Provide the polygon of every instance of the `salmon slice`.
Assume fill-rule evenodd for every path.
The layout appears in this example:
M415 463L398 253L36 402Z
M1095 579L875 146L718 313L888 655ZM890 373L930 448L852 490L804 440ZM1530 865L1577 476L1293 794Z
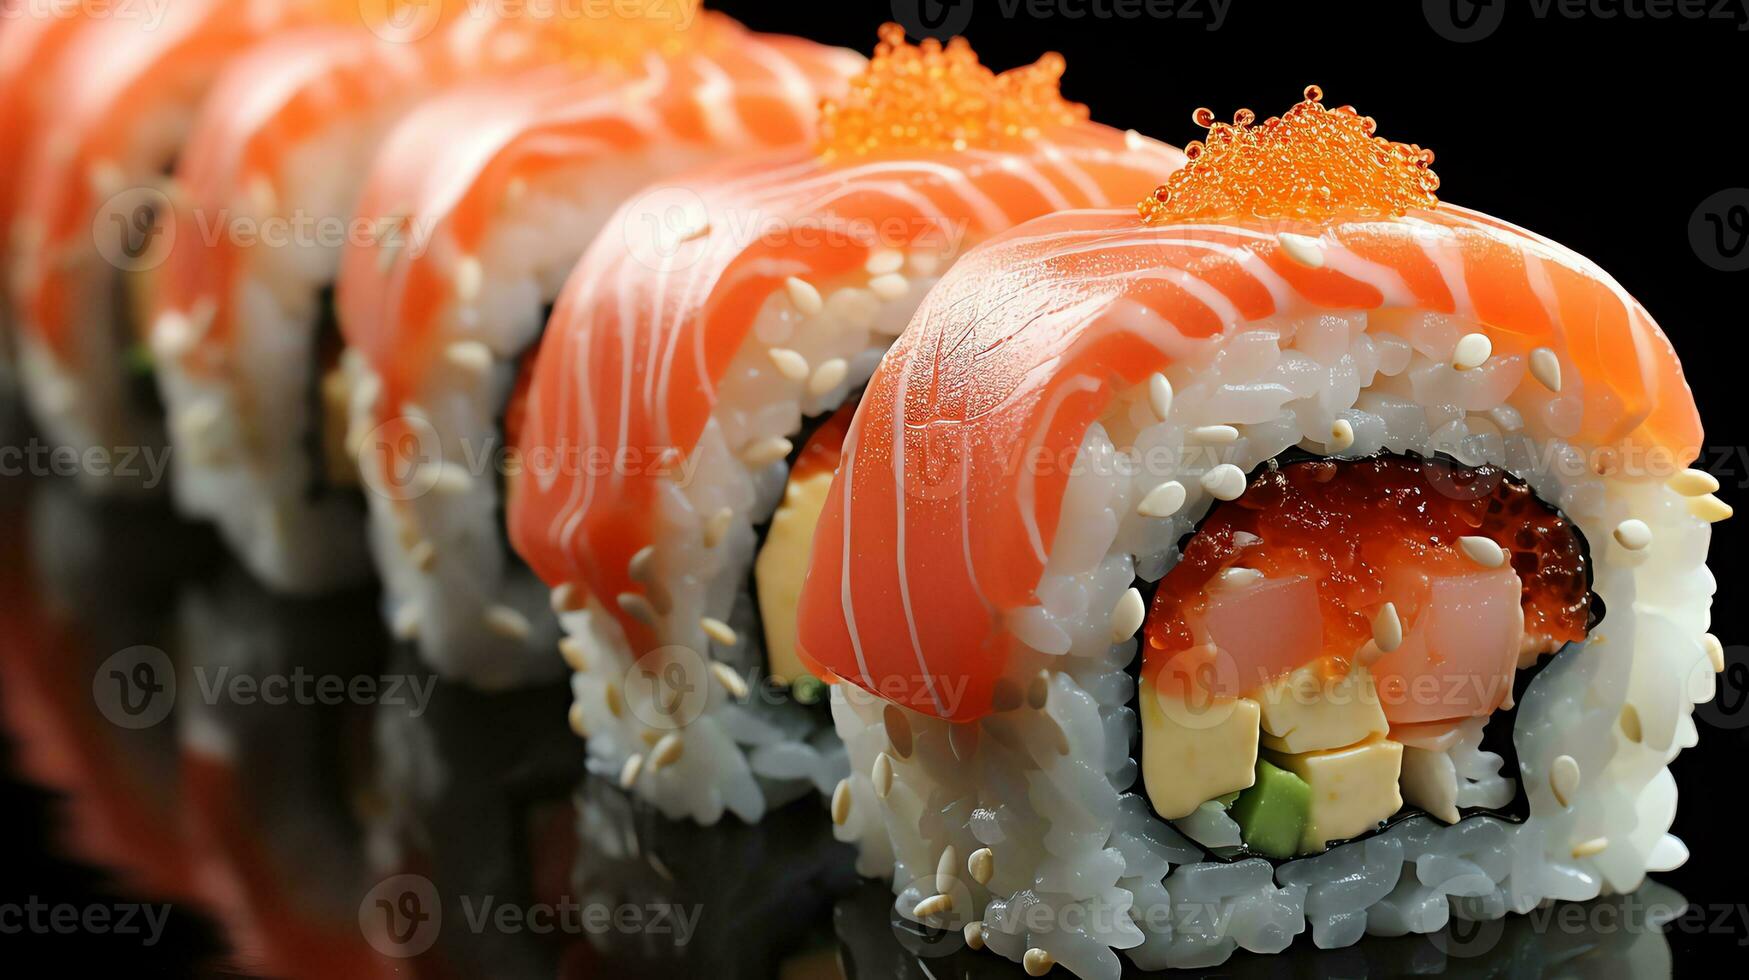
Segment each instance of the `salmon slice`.
M1671 345L1645 310L1594 263L1563 247L1501 221L1420 195L1414 175L1388 191L1320 178L1317 168L1345 165L1328 150L1345 132L1360 147L1351 160L1389 159L1391 167L1426 167L1421 150L1371 141L1371 123L1347 109L1326 110L1312 92L1296 111L1317 116L1320 138L1308 141L1291 186L1271 189L1262 169L1232 178L1199 162L1173 176L1181 191L1207 180L1230 197L1162 194L1143 203L1146 222L1133 211L1084 211L1048 216L1008 232L962 259L934 290L869 383L819 532L799 621L799 643L820 669L876 692L893 676L951 676L969 682L964 696L946 710L913 684L906 706L960 722L984 716L1018 642L1002 625L1005 613L1033 604L1062 508L1069 467L1029 465L1029 460L1071 459L1089 428L1123 395L1201 345L1248 329L1262 319L1341 311L1417 310L1472 317L1499 358L1517 358L1527 428L1581 444L1670 459L1678 467L1695 458L1702 437L1698 413ZM1556 359L1566 383L1559 394L1521 366L1538 351L1537 360ZM1217 202L1218 213L1174 214L1171 205L1184 198ZM1217 126L1208 145L1234 145L1235 128ZM1341 191L1309 203L1293 196L1309 188Z
M509 523L514 546L550 586L577 584L612 610L638 650L657 640L648 624L618 608L643 588L628 575L629 560L653 540L653 501L694 448L718 404L726 369L747 341L759 310L794 284L830 283L867 267L873 252L938 255L985 239L1041 213L1118 202L1182 162L1176 149L1085 120L1085 110L1062 101L1056 90L1060 58L992 78L963 47L915 49L890 25L870 70L851 100L826 106L822 147L733 161L693 173L676 182L687 205L678 214L636 203L616 216L611 226L637 228L668 222L655 248L632 247L619 235L607 234L590 249L565 287L543 340L519 450L561 460L597 449L632 452L654 464L603 473L591 468L532 474L516 483ZM918 57L956 61L924 83L889 82ZM980 86L978 99L960 99L958 84Z

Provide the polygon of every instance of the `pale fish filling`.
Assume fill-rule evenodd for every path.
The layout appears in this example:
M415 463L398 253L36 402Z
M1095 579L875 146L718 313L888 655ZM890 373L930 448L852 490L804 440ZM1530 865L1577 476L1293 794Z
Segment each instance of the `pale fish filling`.
M1584 381L1569 364L1558 392L1538 379L1522 356L1496 356L1464 372L1451 368L1460 339L1476 328L1454 317L1388 311L1266 321L1185 351L1165 375L1174 394L1162 419L1149 384L1128 393L1085 436L1035 605L1010 613L1005 625L1028 646L1009 668L1010 683L1042 694L971 724L955 725L887 703L847 684L835 688L834 719L851 757L850 800L839 837L864 842L858 870L894 877L897 908L907 917L964 928L967 942L1036 968L1060 964L1081 977L1116 978L1120 948L1141 968L1212 966L1239 949L1276 953L1310 925L1317 946L1347 946L1363 936L1437 931L1452 917L1486 918L1635 887L1647 872L1680 866L1688 852L1669 831L1677 793L1666 765L1697 737L1690 713L1713 694L1718 642L1706 633L1714 581L1704 562L1716 508L1677 473L1634 479L1599 478L1583 448L1572 445ZM1213 503L1202 478L1223 463L1247 472L1294 445L1316 453L1443 452L1468 465L1494 463L1523 478L1585 533L1607 617L1586 642L1561 649L1519 699L1513 734L1520 769L1502 774L1500 757L1480 750L1480 717L1441 739L1403 746L1398 782L1434 809L1495 805L1522 784L1531 815L1521 824L1481 815L1450 825L1432 816L1407 817L1366 839L1277 865L1258 857L1223 863L1204 849L1240 843L1239 827L1216 800L1172 824L1157 815L1143 794L1135 684L1125 669L1138 654L1137 638L1112 643L1114 615L1136 577L1157 581L1177 559L1176 545ZM1142 503L1167 479L1183 486L1184 502L1168 516L1148 516ZM1208 425L1234 425L1238 438L1210 446L1192 433ZM1629 521L1643 522L1651 541L1631 549L1614 533ZM1136 307L1112 312L1146 329L1151 314Z

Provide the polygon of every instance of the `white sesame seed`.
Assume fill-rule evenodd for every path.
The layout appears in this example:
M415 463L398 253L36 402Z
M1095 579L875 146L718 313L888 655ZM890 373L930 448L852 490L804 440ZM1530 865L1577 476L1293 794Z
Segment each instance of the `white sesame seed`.
M1652 532L1646 523L1638 519L1628 519L1619 523L1612 532L1615 541L1622 547L1630 551L1641 551L1652 543Z
M566 636L557 643L562 658L570 669L577 672L584 672L587 668L587 658L580 641L571 636Z
M1668 484L1674 492L1686 497L1698 497L1718 492L1720 484L1716 477L1707 471L1689 467L1668 480Z
M454 271L455 287L458 299L470 305L478 299L483 285L483 268L479 259L471 255L463 257L457 261Z
M603 697L604 703L611 715L616 718L623 717L624 701L619 689L615 684L609 683L603 687Z
M1332 423L1330 439L1326 442L1326 448L1332 452L1341 452L1351 447L1355 440L1355 433L1351 422L1344 418L1338 418Z
M588 734L583 707L581 703L573 702L570 706L567 713L567 719L569 726L577 736L587 738Z
M1276 235L1284 254L1293 261L1309 268L1321 268L1325 263L1325 258L1318 239L1289 232L1282 232Z
M1607 849L1609 842L1608 837L1597 837L1574 845L1571 852L1573 859L1581 859L1593 856L1602 852Z
M1191 430L1189 434L1195 440L1206 443L1219 445L1232 443L1238 440L1239 433L1236 427L1229 425L1217 424L1196 427Z
M1027 949L1023 956L1023 965L1026 973L1030 976L1037 977L1042 976L1049 972L1055 964L1054 956L1044 949L1035 947Z
M894 779L894 771L891 757L886 752L879 752L875 758L871 771L871 781L877 798L885 800L890 792Z
M621 592L617 598L617 603L623 612L647 626L654 626L658 618L657 612L649 599L640 594L631 592Z
M943 913L951 911L953 907L953 900L951 896L946 894L936 894L919 902L914 906L913 914L916 919L925 919Z
M1460 338L1455 349L1452 362L1454 369L1461 371L1473 369L1485 363L1492 354L1492 342L1486 335L1478 332L1471 332Z
M1399 615L1393 602L1385 602L1372 621L1373 640L1380 652L1387 653L1395 650L1401 645L1403 638L1402 626Z
M1041 668L1028 685L1026 695L1028 705L1035 710L1043 709L1048 702L1050 687L1049 673Z
M1562 807L1570 806L1581 782L1581 771L1577 762L1572 756L1563 754L1555 758L1551 764L1549 776L1551 790Z
M1552 392L1560 392L1562 387L1562 370L1559 358L1552 349L1545 347L1538 347L1531 352L1529 360L1529 370L1534 379Z
M642 754L635 753L628 757L621 770L619 778L619 785L624 789L631 789L636 783L642 771L644 763L644 758Z
M435 546L428 539L420 539L408 552L408 559L419 570L429 572L436 562L437 554Z
M188 318L177 311L166 311L155 321L150 333L151 348L157 358L164 361L177 360L193 348L197 341Z
M994 873L994 858L993 851L987 847L976 849L968 858L968 871L973 880L980 885L987 885Z
M638 582L647 582L651 580L656 550L653 545L646 545L638 550L628 562L628 574L631 579Z
M483 343L472 339L450 343L445 350L445 358L451 364L476 377L484 377L490 370L493 363L493 352Z
M572 583L563 583L552 590L549 603L554 613L560 615L580 609L583 604L583 591Z
M682 234L678 236L677 241L681 243L689 242L707 236L711 231L711 225L708 218L701 216L699 221L685 230Z
M485 612L484 622L488 629L496 634L510 639L521 640L526 639L531 631L531 625L526 617L516 609L503 605L493 605Z
M737 632L727 624L720 620L710 617L702 617L700 621L701 628L710 639L725 647L734 647L738 642L739 638Z
M958 883L956 875L959 863L959 858L956 848L949 843L942 851L938 859L935 885L937 892L945 894L951 893Z
M1725 659L1723 645L1717 636L1709 632L1702 635L1702 645L1716 674L1723 671L1725 666Z
M1110 617L1111 635L1112 642L1121 643L1132 637L1141 626L1145 617L1145 607L1140 591L1132 587L1126 590L1114 607Z
M797 277L790 277L785 280L786 290L791 302L801 314L811 317L818 315L823 309L823 300L818 290L811 284Z
M439 464L436 479L432 485L433 492L446 496L458 496L470 491L472 481L465 469L459 466Z
M985 943L983 925L981 921L971 921L964 926L963 935L966 946L973 951L983 950Z
M904 296L910 291L910 284L908 279L899 273L890 273L885 275L876 276L870 280L868 287L875 296L884 301L894 301Z
M1212 468L1201 476L1200 483L1215 498L1225 501L1230 501L1241 497L1246 487L1245 474L1235 464L1223 463Z
M1165 420L1169 414L1173 399L1173 389L1169 380L1163 373L1156 372L1150 376L1148 387L1150 406L1156 416L1161 420Z
M1492 538L1471 535L1459 537L1458 542L1459 549L1475 563L1486 568L1498 568L1506 563L1506 553Z
M1137 506L1137 511L1141 516L1155 518L1164 518L1176 513L1182 506L1186 497L1186 491L1180 482L1168 480L1156 486L1146 494Z
M1690 503L1691 512L1701 519L1709 523L1716 523L1729 518L1734 513L1733 508L1715 495L1708 495L1693 498Z
M872 276L878 276L896 272L903 267L905 259L903 253L892 249L881 249L872 251L865 264L865 270Z
M749 692L749 687L741 676L731 667L725 663L717 662L712 664L711 671L714 677L734 699L739 700L745 699Z
M1259 570L1241 566L1234 566L1223 569L1217 574L1214 585L1219 590L1234 590L1249 587L1263 580L1264 574Z
M758 440L742 451L741 458L744 464L755 469L770 465L785 459L793 450L793 445L789 439L779 436L775 436Z
M811 366L803 355L793 349L773 347L767 354L782 376L791 381L800 382L808 378Z
M714 548L723 540L730 528L734 515L732 509L726 506L721 508L706 520L704 528L704 544L706 548Z
M1620 727L1624 735L1631 741L1637 743L1641 742L1643 737L1643 729L1641 720L1637 709L1631 702L1623 705L1619 718Z
M842 826L847 822L852 801L849 780L846 778L839 781L833 792L830 805L831 819L835 825Z
M650 754L650 763L655 770L660 770L680 759L684 752L684 740L681 732L669 732L661 737L656 743Z
M832 358L820 364L815 370L808 384L808 392L815 397L823 396L838 387L845 379L848 373L848 364L843 358Z

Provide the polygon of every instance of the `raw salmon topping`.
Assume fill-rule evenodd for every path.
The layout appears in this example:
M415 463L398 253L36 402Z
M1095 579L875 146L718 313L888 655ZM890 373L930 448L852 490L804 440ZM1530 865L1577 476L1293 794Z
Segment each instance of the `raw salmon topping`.
M1393 602L1404 632L1410 631L1440 583L1473 577L1481 570L1459 540L1481 536L1498 544L1519 579L1524 638L1544 646L1583 639L1591 611L1586 548L1567 519L1540 501L1529 487L1493 466L1468 467L1442 459L1379 456L1360 460L1310 460L1260 472L1240 498L1217 506L1185 546L1183 558L1160 583L1146 629L1150 660L1160 665L1197 643L1198 626L1211 612L1211 596L1233 591L1228 582L1257 578L1243 569L1255 570L1266 584L1306 579L1315 584L1320 625L1284 623L1271 646L1345 664L1375 636L1373 623L1385 601ZM1297 663L1245 664L1224 694L1242 693L1273 678L1253 676L1258 670L1278 676L1305 664ZM1321 629L1321 636L1290 643L1307 629ZM1502 651L1509 662L1519 651Z
M1196 109L1193 120L1210 131L1204 141L1190 143L1185 149L1189 164L1173 174L1137 207L1145 222L1154 223L1200 218L1260 217L1316 219L1341 214L1402 215L1411 209L1435 207L1439 179L1431 169L1433 151L1376 137L1373 117L1360 116L1351 105L1330 109L1321 104L1322 92L1316 85L1306 87L1304 100L1282 115L1254 125L1255 115L1249 108L1236 111L1233 124L1218 123L1209 108Z
M962 150L972 147L992 147L1007 139L1030 139L1046 128L1077 123L1088 118L1087 107L1062 98L1059 85L1065 66L1061 55L1049 52L1033 64L997 74L980 64L966 40L955 37L945 46L930 38L917 47L906 43L902 27L889 23L879 30L880 41L866 71L854 81L845 99L823 101L820 125L822 156L855 156L893 149Z

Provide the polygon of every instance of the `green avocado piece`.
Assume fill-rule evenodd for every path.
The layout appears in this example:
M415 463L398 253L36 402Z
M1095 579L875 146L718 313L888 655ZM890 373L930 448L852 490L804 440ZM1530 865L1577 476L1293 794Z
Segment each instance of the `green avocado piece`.
M1242 792L1229 811L1230 815L1240 826L1242 841L1253 851L1273 858L1288 858L1296 855L1310 813L1311 789L1299 776L1259 759L1256 764L1254 785Z

